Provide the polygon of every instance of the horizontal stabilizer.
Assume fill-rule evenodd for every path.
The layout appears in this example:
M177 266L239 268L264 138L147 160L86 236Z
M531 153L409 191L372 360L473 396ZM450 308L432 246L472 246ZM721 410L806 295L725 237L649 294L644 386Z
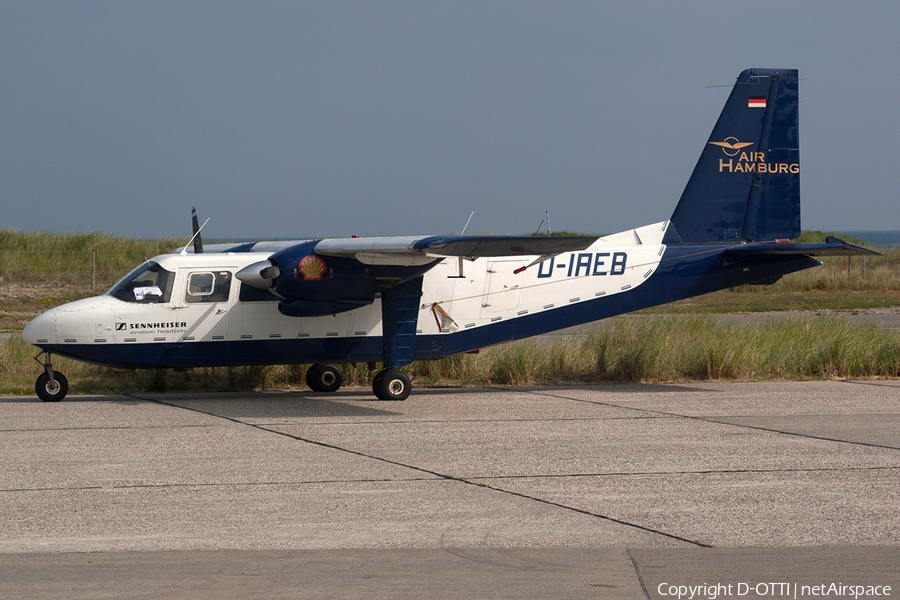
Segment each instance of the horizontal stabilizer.
M881 255L881 253L840 239L829 235L824 242L787 243L767 242L763 243L745 244L727 249L726 254L759 255L791 255L824 256L873 255Z

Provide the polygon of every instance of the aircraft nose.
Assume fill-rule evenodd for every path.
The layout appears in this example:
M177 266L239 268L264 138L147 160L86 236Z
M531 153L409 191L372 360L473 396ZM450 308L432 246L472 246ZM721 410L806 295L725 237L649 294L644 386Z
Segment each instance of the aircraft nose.
M21 335L24 341L37 346L56 343L57 337L57 313L56 309L51 309L39 315L29 322L22 331Z

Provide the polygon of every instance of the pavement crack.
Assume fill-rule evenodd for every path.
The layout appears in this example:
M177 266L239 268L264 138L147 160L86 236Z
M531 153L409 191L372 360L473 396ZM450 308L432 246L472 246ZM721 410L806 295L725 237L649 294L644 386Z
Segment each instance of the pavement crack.
M700 547L707 548L711 548L711 545L665 532L598 513L566 505L526 494L489 485L477 484L464 480L460 480L471 485L477 485L513 496L548 505L622 525L690 544Z
M716 475L746 473L765 474L790 473L840 472L857 471L872 471L900 469L900 465L894 466L879 466L861 467L857 466L839 467L793 468L769 469L725 469L703 470L665 471L646 471L583 473L526 474L522 475L508 475L478 476L466 478L473 481L482 480L494 480L576 478L604 477L643 476L698 475Z
M643 577L641 573L638 565L630 550L631 549L625 549L626 554L630 560L633 567L639 583L644 594L647 600L650 600L651 596L650 596L648 591Z
M523 390L523 392L541 396L545 396L584 403L652 414L664 417L685 419L734 427L761 431L802 438L819 440L858 446L899 450L896 446L849 440L789 431L755 425L735 423L724 420L728 417L716 417L689 415L635 407L625 406L613 403L581 399L558 394L546 393L530 390Z
M220 418L231 422L305 443L405 468L427 474L448 481L454 481L467 485L500 493L576 513L594 518L603 520L700 547L712 547L707 544L605 515L498 487L450 475L422 467L408 464L327 443L287 433L231 417L163 401L158 399L149 399L148 401L175 408L179 408L205 415Z

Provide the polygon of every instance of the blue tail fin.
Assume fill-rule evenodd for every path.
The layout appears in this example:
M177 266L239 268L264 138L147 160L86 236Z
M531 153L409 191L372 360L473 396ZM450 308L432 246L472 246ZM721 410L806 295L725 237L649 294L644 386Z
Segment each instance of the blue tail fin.
M674 212L665 237L664 243L690 243L794 239L800 235L798 94L798 70L750 69L740 74Z

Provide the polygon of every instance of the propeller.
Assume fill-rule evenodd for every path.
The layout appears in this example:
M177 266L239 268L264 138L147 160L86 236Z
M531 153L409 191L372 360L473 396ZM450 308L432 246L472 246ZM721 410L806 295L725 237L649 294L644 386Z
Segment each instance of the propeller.
M203 252L202 241L200 234L200 228L196 208L192 206L192 228L194 249L194 253L198 254Z

